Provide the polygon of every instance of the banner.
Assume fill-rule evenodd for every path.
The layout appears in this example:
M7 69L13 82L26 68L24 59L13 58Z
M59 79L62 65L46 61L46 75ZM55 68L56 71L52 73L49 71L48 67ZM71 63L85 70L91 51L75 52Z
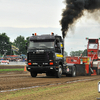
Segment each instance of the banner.
M11 48L13 51L17 51L18 53L19 50L16 46L12 45L11 44Z

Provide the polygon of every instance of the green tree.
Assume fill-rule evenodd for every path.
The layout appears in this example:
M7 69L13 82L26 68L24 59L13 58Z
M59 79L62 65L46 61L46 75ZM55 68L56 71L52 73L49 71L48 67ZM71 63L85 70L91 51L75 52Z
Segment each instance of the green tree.
M70 56L79 56L84 52L81 50L77 51L72 51L70 52Z
M19 51L15 53L20 54L26 54L26 50L25 47L27 39L26 41L24 37L20 35L20 36L17 37L14 41L15 42L13 42L16 47L19 48Z
M29 37L26 38L27 46L29 43Z
M0 32L0 55L9 54L11 54L11 42L9 40L11 39L5 34L7 33L3 33L1 34Z
M87 56L87 49L85 49L82 54L82 56Z
M64 52L64 56L68 56L68 54L65 50Z
M76 52L72 51L70 52L70 56L75 56L74 52L75 53Z

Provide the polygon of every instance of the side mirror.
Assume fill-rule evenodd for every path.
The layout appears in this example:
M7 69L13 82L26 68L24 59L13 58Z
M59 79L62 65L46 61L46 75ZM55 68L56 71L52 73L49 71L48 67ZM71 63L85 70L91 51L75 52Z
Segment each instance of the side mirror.
M60 48L60 43L57 44L58 48Z

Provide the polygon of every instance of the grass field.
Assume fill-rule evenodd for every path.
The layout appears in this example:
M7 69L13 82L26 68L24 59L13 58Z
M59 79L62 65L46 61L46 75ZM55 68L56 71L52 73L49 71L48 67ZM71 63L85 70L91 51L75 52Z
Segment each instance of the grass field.
M13 69L0 69L0 72L5 72L16 71L24 71L24 69L22 68L17 68Z
M97 84L100 80L93 80L95 81L90 81L80 82L68 84L67 83L65 84L59 85L45 86L31 89L21 90L10 92L0 93L0 100L97 100L97 98L100 98L100 93L98 93L98 87L97 89L98 85Z

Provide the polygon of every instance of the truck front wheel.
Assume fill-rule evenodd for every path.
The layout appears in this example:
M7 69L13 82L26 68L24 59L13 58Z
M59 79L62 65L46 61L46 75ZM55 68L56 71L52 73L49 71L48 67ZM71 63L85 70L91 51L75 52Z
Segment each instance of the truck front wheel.
M37 75L37 73L35 72L30 72L30 73L32 77L36 77Z
M62 66L60 64L58 67L58 71L56 73L56 77L59 78L61 77L62 73Z

